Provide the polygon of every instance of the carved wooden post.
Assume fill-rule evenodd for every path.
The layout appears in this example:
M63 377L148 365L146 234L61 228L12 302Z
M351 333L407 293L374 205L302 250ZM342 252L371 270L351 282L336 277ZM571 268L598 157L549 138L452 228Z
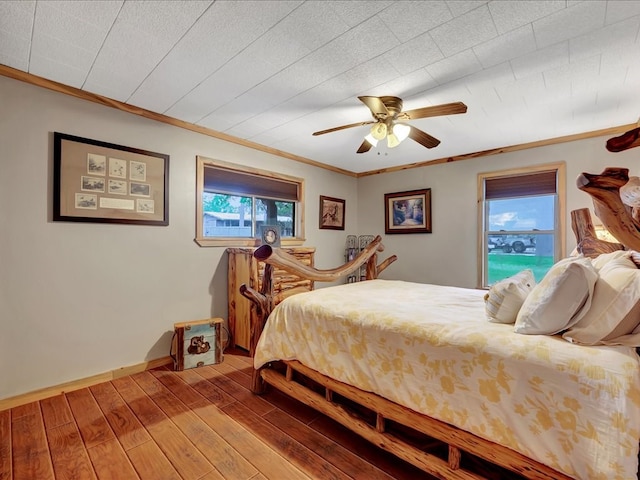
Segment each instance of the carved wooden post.
M261 297L261 301L259 306L253 303L257 310L259 309L257 316L259 320L256 325L251 325L250 354L252 358L255 354L255 350L258 340L267 318L273 309L274 305L272 292L273 286L273 273L274 267L270 264L266 264L264 271L260 289Z
M577 244L586 238L597 238L594 225L593 225L589 209L586 208L571 211L571 221L572 229L576 238Z
M243 284L240 288L240 293L252 302L252 307L255 311L256 315L251 317L256 319L250 324L250 355L253 359L255 353L255 349L267 318L273 309L273 296L272 292L273 286L273 266L266 263L259 293ZM265 387L264 383L258 372L255 368L252 374L251 388L254 393L264 393Z
M606 141L606 149L611 152L620 152L632 148L640 146L640 126L638 127L634 128L617 137L614 137ZM638 124L640 125L640 119Z
M640 224L633 217L630 207L624 204L620 196L620 190L629 180L627 168L606 168L600 175L584 173L577 178L577 187L592 196L595 214L602 222L606 229L628 249L640 250Z
M377 266L377 274L379 274L383 271L392 263L397 260L397 256L396 255L392 255L386 259Z
M624 245L617 243L613 243L598 239L591 218L589 209L585 208L571 211L572 229L576 238L578 251L588 257L597 257L598 255L624 249Z
M375 254L371 256L367 262L366 267L366 271L365 276L366 280L376 279L378 275L376 261L377 263L377 255Z

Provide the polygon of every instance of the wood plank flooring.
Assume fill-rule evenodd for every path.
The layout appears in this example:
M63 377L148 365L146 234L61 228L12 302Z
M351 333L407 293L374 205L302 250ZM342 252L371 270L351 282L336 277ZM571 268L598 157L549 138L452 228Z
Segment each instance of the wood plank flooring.
M221 364L178 372L163 368L140 373L24 405L0 412L0 480L96 479L201 480L231 479L240 480L316 480L362 479L367 480L401 480L430 479L428 475L370 444L326 417L272 389L266 395L256 396L250 392L251 359L242 351L227 351Z

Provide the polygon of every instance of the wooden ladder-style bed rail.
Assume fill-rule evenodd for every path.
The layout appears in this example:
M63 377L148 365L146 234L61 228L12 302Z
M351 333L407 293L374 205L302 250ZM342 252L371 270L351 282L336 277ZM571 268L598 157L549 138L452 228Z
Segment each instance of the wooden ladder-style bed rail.
M275 369L261 369L261 376L266 383L326 415L369 441L430 474L443 479L469 479L480 480L486 477L462 467L465 452L530 479L543 480L571 480L569 477L512 450L406 408L377 395L329 378L295 360L282 362L286 367L284 374ZM386 428L386 421L395 422L427 437L432 444L445 445L448 450L447 459L425 451L424 445L415 446ZM374 423L367 422L348 405L337 402L336 394L376 414ZM298 374L324 389L324 395L296 380Z
M340 404L328 399L333 397L331 388L327 387L327 393L323 396L288 378L290 374L283 375L273 370L265 369L260 372L266 383L313 408L348 428L375 445L388 451L426 472L440 478L462 480L481 480L485 478L458 468L452 470L445 460L411 445L394 435L383 430L379 432L379 424L372 426ZM287 371L300 369L300 364L294 366L287 364Z

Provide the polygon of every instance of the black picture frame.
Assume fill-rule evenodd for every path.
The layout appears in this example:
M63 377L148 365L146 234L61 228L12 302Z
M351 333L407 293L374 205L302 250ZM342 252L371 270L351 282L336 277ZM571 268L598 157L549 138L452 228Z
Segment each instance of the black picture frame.
M111 223L166 226L169 224L169 155L71 135L54 131L53 221Z
M342 199L320 195L319 204L319 228L324 229L345 230L345 213L346 201Z

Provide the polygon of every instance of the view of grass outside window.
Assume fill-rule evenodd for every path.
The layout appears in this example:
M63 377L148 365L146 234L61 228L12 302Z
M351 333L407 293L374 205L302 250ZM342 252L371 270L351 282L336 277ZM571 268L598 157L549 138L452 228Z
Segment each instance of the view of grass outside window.
M302 223L298 217L302 207L303 180L285 175L199 157L197 158L198 216L196 230L196 241L203 246L253 246L258 245L261 227L265 225L280 227L282 241L296 242L303 238Z
M528 268L532 270L537 281L541 280L554 263L554 233L555 211L555 195L536 196L494 200L487 200L488 216L487 245L488 285Z
M483 247L483 286L489 286L503 279L516 274L525 269L532 269L537 282L542 279L557 259L559 249L557 244L560 221L557 181L557 169L535 172L531 172L509 175L486 175L479 178L482 193L483 221L482 243Z

